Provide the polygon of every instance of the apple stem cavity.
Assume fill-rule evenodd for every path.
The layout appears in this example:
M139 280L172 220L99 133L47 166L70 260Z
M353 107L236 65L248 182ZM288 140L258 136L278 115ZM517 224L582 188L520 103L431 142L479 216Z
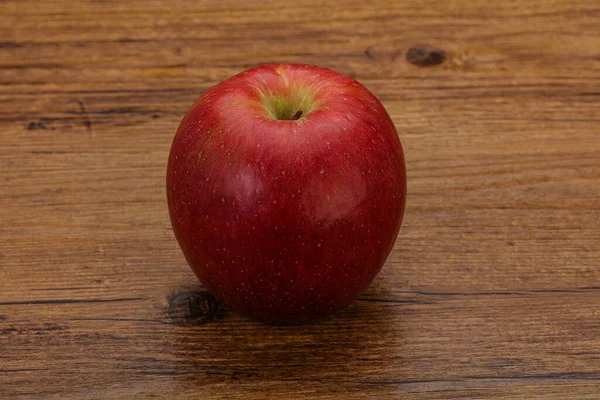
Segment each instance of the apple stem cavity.
M261 90L260 88L255 88L259 96L260 102L268 117L275 120L284 121L297 121L306 117L306 116L320 107L321 101L316 98L318 94L318 90L308 85L292 84L286 92Z

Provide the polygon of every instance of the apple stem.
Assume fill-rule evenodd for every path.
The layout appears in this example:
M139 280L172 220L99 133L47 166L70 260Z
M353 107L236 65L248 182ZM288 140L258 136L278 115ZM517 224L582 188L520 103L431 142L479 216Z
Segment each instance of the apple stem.
M302 116L303 112L301 109L300 109L295 112L295 113L290 116L290 120L297 120Z

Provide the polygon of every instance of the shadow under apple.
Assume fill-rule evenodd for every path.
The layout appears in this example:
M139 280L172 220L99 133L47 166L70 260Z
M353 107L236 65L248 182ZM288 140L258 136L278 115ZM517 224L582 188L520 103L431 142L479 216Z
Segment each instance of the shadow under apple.
M368 301L376 289L372 286L348 308L330 317L298 325L274 325L257 322L230 310L205 291L200 284L181 287L171 292L166 313L172 324L176 326L167 342L171 347L173 363L169 367L169 374L176 375L181 384L196 385L233 381L244 382L264 381L281 383L306 380L317 381L326 380L358 382L385 379L387 374L400 372L402 361L392 355L399 352L390 350L403 345L402 323L403 313L410 312L410 307L401 307L394 303Z

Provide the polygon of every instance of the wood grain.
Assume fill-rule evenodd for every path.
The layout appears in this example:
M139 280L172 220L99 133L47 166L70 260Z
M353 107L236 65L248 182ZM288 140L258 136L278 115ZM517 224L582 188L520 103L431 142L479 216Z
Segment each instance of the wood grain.
M0 4L0 399L82 399L203 398L226 399L312 398L509 399L599 399L600 395L600 6L597 1L505 1L463 0L302 2L222 0L218 2L89 0L80 2L10 0ZM300 326L272 326L252 322L217 303L196 281L179 250L170 229L164 190L166 159L172 137L183 113L203 90L245 68L265 62L302 62L323 65L358 78L384 102L398 129L405 148L409 172L409 200L400 237L382 273L358 301L335 317Z

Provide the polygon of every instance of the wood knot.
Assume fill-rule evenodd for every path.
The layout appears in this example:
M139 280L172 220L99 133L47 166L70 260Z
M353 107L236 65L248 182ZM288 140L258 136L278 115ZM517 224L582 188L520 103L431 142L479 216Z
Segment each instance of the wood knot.
M182 291L176 290L169 295L168 302L168 314L173 323L180 326L189 325L199 325L211 320L221 312L223 308L220 302L214 298L211 294L205 291Z
M446 59L446 55L444 51L440 49L435 48L431 46L423 45L418 46L413 46L407 51L406 58L407 61L412 64L421 67L427 67L436 66L442 64Z
M27 129L31 130L40 129L46 129L46 127L43 122L39 121L33 121L28 124Z

